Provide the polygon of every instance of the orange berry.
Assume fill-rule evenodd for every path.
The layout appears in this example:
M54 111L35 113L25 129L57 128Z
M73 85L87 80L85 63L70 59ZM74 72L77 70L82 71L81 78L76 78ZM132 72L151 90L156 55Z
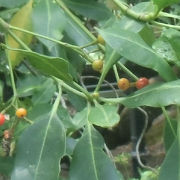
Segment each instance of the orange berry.
M119 88L125 91L126 90L130 87L130 83L128 79L124 78L120 78L122 79L119 79L117 83Z
M27 110L24 108L19 108L18 110L17 108L16 115L18 118L22 118L26 116L27 114Z

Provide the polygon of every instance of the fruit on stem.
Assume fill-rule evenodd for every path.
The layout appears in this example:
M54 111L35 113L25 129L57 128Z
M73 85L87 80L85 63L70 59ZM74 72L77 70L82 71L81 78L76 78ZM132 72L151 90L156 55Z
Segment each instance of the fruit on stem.
M148 85L149 84L149 80L145 77L143 77L139 78L136 82L136 87L137 89L141 89Z
M120 88L120 89L125 91L126 90L130 87L130 83L128 79L126 78L123 78L119 79L117 83L119 88Z
M102 70L103 66L103 60L101 59L97 59L99 60L94 60L92 64L93 71L94 70L100 72Z
M5 122L5 115L1 113L0 114L0 126L2 126Z
M19 108L18 110L17 108L16 115L18 118L24 118L27 114L27 110L24 108Z

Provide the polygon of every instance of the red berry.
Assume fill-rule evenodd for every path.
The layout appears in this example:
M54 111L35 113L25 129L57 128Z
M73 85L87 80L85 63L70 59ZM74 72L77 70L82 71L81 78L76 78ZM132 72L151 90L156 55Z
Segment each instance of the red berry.
M141 89L149 84L149 80L147 78L143 77L141 78L139 78L136 82L136 87L137 89Z
M5 116L4 115L0 113L0 126L4 124L5 120Z
M123 90L127 90L130 86L130 84L129 80L125 78L120 78L122 79L119 79L117 83L118 83L118 87Z

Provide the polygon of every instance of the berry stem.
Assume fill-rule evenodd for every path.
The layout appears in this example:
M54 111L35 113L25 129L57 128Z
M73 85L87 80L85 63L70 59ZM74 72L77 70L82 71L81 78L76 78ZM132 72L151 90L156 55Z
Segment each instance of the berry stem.
M10 25L9 26L10 29L22 32L36 36L41 38L46 39L50 41L54 42L65 47L73 50L85 58L88 62L92 63L93 61L89 55L84 52L80 47L75 45L71 45L71 44L60 41L46 36L36 33L20 28ZM23 45L22 42L21 45ZM24 45L23 47L25 47Z
M79 47L74 45L69 44L55 39L49 37L36 33L30 31L17 27L10 25L9 26L10 29L22 32L36 36L41 38L46 39L50 41L54 42L63 46L67 48L70 48L74 50L79 52Z
M109 70L117 59L117 55L116 51L113 51L111 54L110 58L108 60L104 65L103 70L97 85L95 91L93 92L98 92L100 88L100 87L104 80Z
M129 8L129 7L120 1L118 0L113 0L114 3L119 7L122 12L131 17L137 20L148 22L146 21L150 21L154 19L158 16L159 10L156 8L154 8L154 12L150 12L149 14L137 13Z
M82 92L90 99L92 99L91 94L85 89L80 86L80 85L73 81L73 85L76 87Z
M78 18L78 17L75 16L66 6L62 0L55 0L57 3L64 11L78 26L90 37L93 41L96 41L96 37L86 28ZM100 48L101 49L104 51L105 50L103 46L99 44L98 45Z
M80 47L82 49L83 49L90 46L94 45L98 42L97 41L98 40L93 41L87 44Z
M171 18L178 19L180 20L180 16L177 15L164 12L160 12L158 16L161 17L167 17Z
M58 90L59 90L55 101L53 105L52 110L50 115L50 119L52 119L55 114L57 110L61 99L62 93L62 91L61 84L58 84Z
M10 77L13 91L13 99L11 103L14 103L16 100L17 96L17 92L15 82L14 76L12 68L12 65L8 54L6 55L8 56L7 59L9 67Z
M9 35L23 48L27 50L32 52L32 50L20 39L17 35L16 37L16 33L15 35L11 30L8 30Z
M26 50L30 51L31 52L33 51L21 40L18 36L17 37L15 33L10 30L8 30L9 35L23 48ZM28 68L33 75L37 76L37 72L33 69L24 61L23 60L24 65Z
M52 77L56 82L66 89L74 93L75 94L84 98L87 99L87 96L83 93L73 88L65 83L61 80L55 77Z
M136 81L139 79L135 74L134 74L127 68L119 61L117 63L118 67L120 67L122 71L123 71Z
M172 28L178 30L180 30L180 26L176 25L174 25L162 23L155 21L151 21L151 25L152 24L162 27Z
M114 63L113 68L113 69L116 79L117 82L120 78L117 70L117 67Z
M35 123L26 117L22 118L27 122L32 125L33 123Z

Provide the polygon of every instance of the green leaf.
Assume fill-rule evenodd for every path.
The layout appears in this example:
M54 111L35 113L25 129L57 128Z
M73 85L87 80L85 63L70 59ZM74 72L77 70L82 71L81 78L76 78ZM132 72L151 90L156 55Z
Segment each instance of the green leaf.
M75 94L69 91L67 91L68 97L67 97L70 102L74 107L77 111L81 111L86 107L87 103L85 99L79 96L78 96Z
M123 97L121 103L126 106L130 108L132 108L140 106L145 106L143 105L154 107L160 107L167 106L173 104L180 104L180 98L179 94L180 88L180 80L170 82L161 84L156 84L150 85L142 89L137 91L131 95L126 97Z
M176 54L177 57L179 62L180 62L179 60L180 58L180 50L179 52L180 44L180 32L176 30L172 29L168 29L164 31L163 36L163 37L167 38L169 42L171 45L171 46Z
M175 134L177 131L177 121L172 119L170 119L170 122L172 126L172 128L171 127L168 121L167 120L166 118L164 133L164 139L163 137L164 141L164 144L166 152L169 150L176 137L174 135L172 131L172 129L173 127Z
M72 121L72 119L68 111L68 110L61 106L58 108L57 114L58 116L61 120L63 124L66 129L74 129L75 127Z
M150 68L156 71L160 74L161 77L168 81L176 79L176 77L171 68L166 61L156 54L154 50L150 48L138 34L125 30L119 29L115 29L107 28L109 29L99 30L100 33L108 44L121 55L133 62L144 67Z
M89 18L92 19L99 21L106 20L112 16L112 14L108 8L102 3L94 1L91 2L82 0L67 0L63 2L68 6L66 7L68 7L73 10L77 13Z
M153 3L158 6L159 11L160 10L166 7L179 2L179 0L153 0Z
M159 176L158 180L169 180L171 179L176 180L180 179L178 178L179 166L179 152L178 143L177 139L176 139L173 144L169 151L168 152L164 161L161 167Z
M72 121L74 125L75 129L80 129L82 127L87 123L88 119L88 110L89 109L85 108L81 111L76 113L72 120Z
M67 22L65 29L66 38L66 42L71 42L69 43L75 44L79 46L82 46L87 44L91 42L96 40L96 39L89 30L85 27L83 23L80 19L70 12L62 1L58 1L58 3L60 6L61 7L60 12L65 14L66 18L66 24ZM93 47L89 47L86 49L92 50L98 48L95 46L91 46ZM63 13L62 9L65 9Z
M97 103L95 106L90 109L90 112L88 118L89 122L98 126L105 127L112 127L119 122L120 118L120 117L117 112L118 110L118 106L105 104L106 105L101 105Z
M35 3L34 7L33 5L32 17L33 31L35 32L51 38L53 38L57 40L61 40L63 36L62 31L63 31L66 24L65 17L63 13L60 13L60 11L57 5L51 0L36 0ZM55 44L55 43L41 38L38 38L50 51Z
M72 80L72 78L70 74L69 73L69 63L65 60L61 58L55 57L51 57L39 54L39 53L32 52L24 50L18 49L11 49L18 52L19 52L25 56L26 57L27 57L31 64L36 68L42 73L47 75L54 76L65 81L71 82Z
M75 147L77 143L77 140L70 137L67 137L66 142L66 154L70 156L74 154L73 153Z
M50 102L50 101L52 98L56 90L56 87L52 79L48 79L42 83L40 88L35 92L33 94L32 99L33 105L37 104L41 104Z
M28 2L30 0L16 0L18 1L10 0L0 0L0 3L1 7L12 8L18 7Z
M13 170L14 162L14 158L12 157L0 157L0 173L4 175L10 175L12 170Z
M40 103L35 105L32 107L33 108L29 110L28 117L30 119L33 121L38 121L42 119L44 119L44 117L48 116L52 108L52 105L50 104L46 104L48 103L40 104Z
M42 84L44 80L45 79L39 76L37 77L30 74L27 75L18 77L17 78L16 85L17 89L18 97L24 97L32 95L35 91L41 88L41 84Z
M122 180L118 174L113 163L104 152L103 150L104 146L104 142L101 135L93 128L93 126L88 124L84 131L83 135L82 136L76 146L74 151L72 160L70 168L69 180L111 180L109 179L118 180ZM83 163L86 162L85 164ZM83 166L81 165L84 164Z
M32 27L31 17L32 9L32 0L30 0L27 4L20 9L12 18L10 22L11 25L27 30L31 31ZM7 51L7 55L11 62L13 68L20 63L20 62L23 58L21 54L19 52L15 51ZM29 45L31 41L33 36L22 32L17 31L13 31L17 37L19 37L25 44ZM13 48L18 48L20 47L19 43L18 43L8 34L6 37L6 44Z
M60 120L55 116L44 116L44 119L37 121L31 126L25 130L19 140L17 147L17 152L15 160L15 167L12 174L11 179L14 180L25 180L23 179L30 180L58 180L59 173L60 171L59 162L65 152L65 131L63 126Z
M12 15L18 11L20 9L18 8L14 8L12 9L7 9L0 11L0 16L3 20L8 21L9 21L9 20L12 16Z
M177 57L176 54L176 53L172 46L167 37L162 37L155 41L154 45L153 43L153 48L157 53L158 54L163 58L165 59L170 63L176 64L176 65L180 67L180 62Z

